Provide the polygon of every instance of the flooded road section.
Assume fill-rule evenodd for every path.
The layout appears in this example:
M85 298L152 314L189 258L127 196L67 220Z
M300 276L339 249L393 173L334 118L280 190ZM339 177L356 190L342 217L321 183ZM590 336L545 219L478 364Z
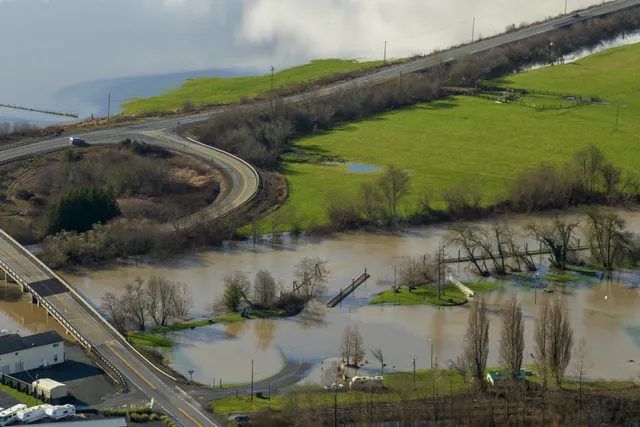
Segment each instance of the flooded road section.
M450 225L446 224L412 229L396 234L345 233L329 238L283 238L279 244L243 242L232 242L223 249L194 254L157 265L124 266L104 271L94 271L66 278L98 306L103 293L110 288L121 289L137 276L163 275L169 279L187 283L194 296L194 316L208 316L208 307L222 295L224 277L240 269L251 276L261 269L268 269L287 286L291 285L296 262L306 256L316 256L328 260L331 273L325 301L345 287L366 268L372 277L341 305L329 310L324 301L313 304L301 315L291 319L261 320L199 328L174 334L176 345L165 353L172 363L172 367L186 375L189 370L194 370L193 379L207 384L247 382L251 380L251 359L254 363L254 379L267 378L281 370L284 358L317 363L308 381L319 380L322 361L339 357L342 331L349 324L358 325L367 349L383 349L390 370L410 370L415 353L417 369L431 367L431 349L433 343L433 361L441 366L461 355L468 310L466 306L437 309L429 306L369 306L371 298L391 285L394 279L394 266L399 266L404 257L434 253ZM562 297L568 310L575 333L576 348L581 337L587 340L591 362L590 376L622 379L637 378L640 373L640 347L628 327L640 326L640 293L634 287L640 280L633 271L607 281L586 277L553 295ZM522 302L526 318L526 363L532 363L534 319L537 305L549 295L506 282L504 289L486 295L492 311L490 365L497 365L501 306L514 292ZM524 227L532 221L552 217L542 216L512 215L506 219L515 230L524 234ZM632 210L617 210L627 221L629 230L640 231L640 212ZM473 278L465 265L451 264L451 273L463 280ZM368 352L365 367L377 373L377 364ZM567 220L581 216L574 212L563 215ZM539 245L528 238L523 238L532 249ZM447 248L449 256L457 256L457 248ZM539 256L535 261L541 265L546 257ZM488 226L490 221L475 223Z

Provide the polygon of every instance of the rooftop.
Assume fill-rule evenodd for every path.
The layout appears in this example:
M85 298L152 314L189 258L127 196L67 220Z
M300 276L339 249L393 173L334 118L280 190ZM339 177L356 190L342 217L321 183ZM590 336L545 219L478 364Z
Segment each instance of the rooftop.
M18 334L9 334L0 336L0 355L12 353L32 348L63 342L64 340L57 331L49 331L43 333L22 337Z

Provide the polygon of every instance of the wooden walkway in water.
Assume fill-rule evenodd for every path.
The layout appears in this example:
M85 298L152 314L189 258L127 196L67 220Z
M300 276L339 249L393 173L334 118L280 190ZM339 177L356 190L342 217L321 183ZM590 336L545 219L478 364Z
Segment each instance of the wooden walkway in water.
M356 279L354 279L350 285L345 289L341 289L339 294L333 298L327 303L327 307L333 308L341 302L345 298L350 294L359 286L364 283L367 279L371 277L365 269L364 273Z
M458 257L445 258L444 263L458 263L471 262L471 257L467 256L461 256L461 252L462 251L458 250ZM522 255L530 256L548 254L551 252L545 248L540 247L539 249L529 251L525 245L525 250ZM570 252L582 251L591 249L591 246L587 245L582 245L581 247L578 243L578 246L569 249ZM474 257L478 261L490 260L492 257L487 254L480 254ZM509 253L505 253L505 258L513 258L515 254ZM493 257L495 258L499 258L499 254L494 254Z

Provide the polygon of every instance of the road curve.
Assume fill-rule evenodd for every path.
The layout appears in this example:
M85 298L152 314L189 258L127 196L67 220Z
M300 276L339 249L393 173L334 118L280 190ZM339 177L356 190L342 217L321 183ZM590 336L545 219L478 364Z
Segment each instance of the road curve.
M250 200L259 189L259 178L253 168L245 162L227 153L185 139L173 133L178 124L192 124L209 119L224 110L218 110L185 117L150 120L140 124L110 128L76 135L85 139L91 144L114 144L125 138L138 139L208 159L228 176L231 185L207 211L207 215L214 217L230 212ZM194 407L188 396L173 383L155 374L155 368L135 357L129 348L105 332L106 326L92 318L87 309L65 295L57 294L51 296L50 303L71 318L83 328L108 356L111 363L123 371L131 382L148 396L155 396L162 402L164 409L185 426L215 426L216 424ZM581 17L577 19L566 17L447 51L438 56L426 58L388 68L377 73L321 89L311 94L299 95L287 98L286 102L298 102L311 96L322 97L350 88L378 83L391 78L431 67L443 61L449 61L508 43L553 30L573 22L640 5L640 0L618 0L581 13ZM58 150L68 145L68 136L11 148L0 149L0 162ZM8 245L0 246L0 259L17 266L22 262L35 264L24 267L38 274L33 280L41 280L40 274L47 278L54 273L39 264L37 260L29 260L18 254L18 249Z

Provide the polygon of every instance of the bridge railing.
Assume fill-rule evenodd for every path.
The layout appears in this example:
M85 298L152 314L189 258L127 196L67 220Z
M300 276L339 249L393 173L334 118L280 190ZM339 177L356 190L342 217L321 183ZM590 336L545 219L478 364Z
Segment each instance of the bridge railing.
M60 312L43 297L36 292L23 277L12 268L4 261L0 259L0 267L6 271L9 275L32 294L35 298L40 306L44 308L72 335L89 351L95 353L118 377L122 386L126 391L127 387L126 382L119 371L101 354L99 350L92 345L90 341L71 324ZM4 231L0 230L4 236L8 236Z
M176 378L164 372L146 358L132 346L122 334L118 331L89 303L71 286L38 258L20 244L3 230L0 229L0 237L7 240L23 250L27 257L29 257L35 264L39 266L56 279L78 300L93 313L94 317L113 333L114 338L119 339L122 343L159 372L177 382ZM111 369L112 367L125 384L122 374L105 358L101 356L101 358ZM66 321L62 315L58 312L58 316ZM94 346L92 351L99 352ZM26 283L21 277L21 284ZM84 340L91 345L87 339L83 337ZM27 288L31 290L27 283ZM13 277L17 280L19 278ZM45 301L44 298L40 298Z

